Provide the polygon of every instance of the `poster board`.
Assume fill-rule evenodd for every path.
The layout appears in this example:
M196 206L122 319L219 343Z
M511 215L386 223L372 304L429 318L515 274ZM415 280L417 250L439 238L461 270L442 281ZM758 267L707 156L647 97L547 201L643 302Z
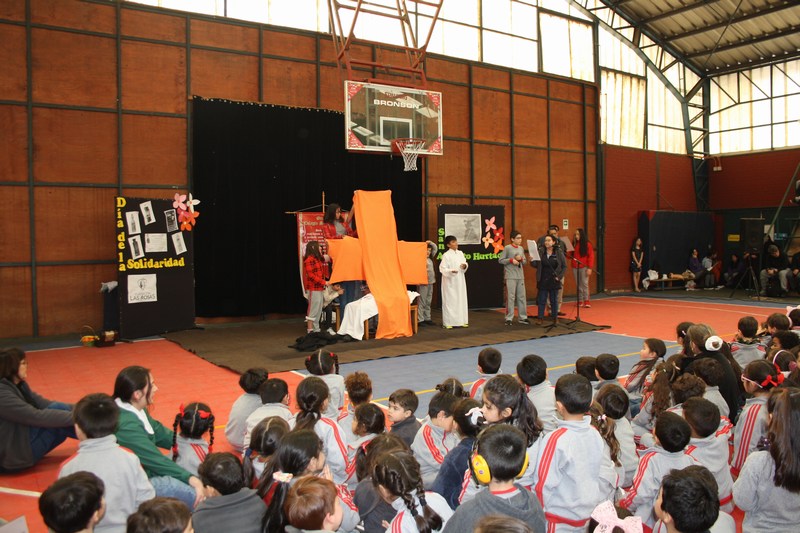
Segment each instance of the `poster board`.
M191 231L181 229L177 212L172 200L116 197L115 201L118 273L118 288L120 323L120 338L133 339L187 329L194 327L195 308L194 303L194 247Z
M307 243L311 241L318 241L321 253L327 254L327 242L324 237L323 230L323 224L324 212L310 212L308 211L296 213L298 237L298 256L299 274L303 296L308 298L304 283L305 283L304 268L304 256Z
M442 255L446 250L444 240L447 235L454 235L459 243L459 248L464 254L469 266L466 275L468 302L469 308L490 308L503 307L504 288L503 267L498 262L498 254L502 252L507 242L504 225L504 207L493 205L448 205L438 204L437 256L435 268L437 276L437 283L441 283L438 267Z

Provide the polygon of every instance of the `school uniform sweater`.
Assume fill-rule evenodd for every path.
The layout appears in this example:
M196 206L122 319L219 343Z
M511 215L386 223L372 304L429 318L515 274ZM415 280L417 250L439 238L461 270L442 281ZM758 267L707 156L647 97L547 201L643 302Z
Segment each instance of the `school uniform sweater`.
M668 452L660 447L653 447L646 450L640 458L639 466L632 486L625 497L618 504L626 508L635 515L641 517L643 523L652 528L655 522L653 508L663 477L673 469L681 469L698 463L683 450L676 452Z
M759 440L767 433L768 414L766 405L768 396L756 396L747 400L734 430L734 449L731 461L731 471L734 476L738 475L748 456L755 450Z
M728 437L729 431L722 431L704 438L691 438L686 453L692 457L700 464L705 467L713 474L718 486L720 505L720 510L729 513L733 511L732 496L733 479L731 475L728 460L730 454L729 450Z
M472 447L476 439L469 437L461 440L461 442L446 455L438 473L431 487L432 491L437 493L444 497L451 509L456 509L459 505L459 497L462 492L465 474L469 472L469 460L472 453Z
M719 408L720 416L729 417L730 411L729 407L723 396L720 394L718 386L706 386L706 389L703 395L703 398L715 404Z
M430 487L435 479L447 453L458 445L458 439L453 432L447 432L432 423L430 417L426 417L414 439L411 449L420 466L420 470L425 487Z
M348 476L348 470L349 464L347 452L347 447L338 424L333 420L322 416L314 425L313 429L323 442L323 449L326 455L326 463L329 467L335 484L340 485L345 484Z
M198 476L198 469L200 465L205 459L208 454L209 443L201 438L194 439L178 435L176 438L176 444L178 448L178 456L175 461L180 466L188 471L194 476Z
M444 529L445 533L459 533L472 531L479 520L486 515L498 514L518 519L528 524L535 532L544 532L547 526L544 514L541 506L534 494L516 483L512 489L503 493L493 493L489 490L481 491L470 501L465 503L456 510Z
M483 391L485 387L487 381L496 375L497 374L480 374L480 378L475 381L470 388L469 394L470 398L474 399L479 402L481 401Z
M402 421L393 423L389 431L393 434L401 439L410 447L414 441L417 434L421 427L421 423L417 420L415 416L412 415Z
M509 280L524 280L524 275L523 268L527 261L525 257L524 248L510 244L505 246L503 250L498 257L498 262L504 266L504 279ZM512 261L517 255L521 255L524 258L515 265Z
M373 482L371 476L360 480L354 492L353 499L358 511L365 533L379 533L385 531L386 528L382 525L383 521L390 522L396 514L396 510L389 504L385 502L378 492Z
M244 449L249 448L252 432L256 425L265 419L273 416L277 416L286 420L289 424L290 428L294 428L294 416L288 406L282 403L266 403L254 410L245 420L245 432L243 438L243 443Z
M135 512L140 504L155 497L155 492L146 475L137 456L130 451L120 447L116 438L113 434L104 437L79 441L78 451L62 463L58 479L80 471L86 471L95 474L103 481L105 488L106 512L102 520L96 525L94 530L99 533L125 533L128 516Z
M800 518L800 493L793 493L774 484L775 463L768 451L757 451L750 454L741 470L740 474L733 487L734 504L745 512L741 530L748 533L771 533L781 531L796 531Z
M709 528L708 533L737 533L736 523L733 517L729 514L724 512L720 512L717 519L713 525ZM668 533L667 526L662 521L658 520L652 530L652 533Z
M623 488L630 486L637 471L639 459L636 450L635 436L630 422L624 417L615 421L615 428L614 433L619 443L620 447L619 459L622 464L623 474L620 484Z
M766 358L767 349L764 345L755 340L749 342L741 342L735 341L730 343L731 352L733 357L741 367L743 369L751 362L755 360Z
M229 443L238 452L242 452L246 446L244 444L244 438L246 431L246 421L250 414L251 414L263 404L258 394L246 393L239 396L232 406L228 417L228 421L225 428L225 435Z
M119 445L129 449L137 455L146 474L150 477L166 476L171 477L188 484L191 474L162 453L159 448L168 450L172 448L173 432L165 427L158 421L152 418L147 410L143 411L152 428L154 433L148 433L139 417L129 410L121 408L116 436Z
M337 421L339 412L344 405L345 393L346 392L343 375L335 374L325 374L325 375L316 376L320 378L328 385L330 395L327 409L322 415Z
M372 441L377 435L377 434L372 433L358 438L347 445L347 458L348 462L347 471L347 477L346 484L349 490L355 490L358 480L356 474L356 456L359 450L366 447L368 443Z
M192 515L192 526L197 533L218 533L224 531L229 531L239 533L261 533L261 522L267 508L264 502L253 489L243 488L236 493L208 498L199 504Z
M341 430L342 435L344 438L346 443L352 443L359 438L352 432L352 423L354 419L354 409L351 403L340 411L337 417L337 422Z
M593 510L603 499L600 479L605 443L597 430L590 424L590 416L585 416L579 421L559 421L558 428L541 439L536 458L533 462L537 465L533 489L543 508L548 524L548 532L583 532Z
M398 498L392 502L392 506L397 512L386 531L386 533L418 533L418 529L414 518L402 498ZM433 492L426 491L425 496L426 502L430 508L434 510L442 519L442 527L438 531L443 531L448 521L452 517L453 512L441 496ZM416 491L412 491L412 498L418 514L423 515L423 509L416 495Z
M527 396L536 408L538 416L543 425L544 432L548 433L556 429L559 418L556 411L554 388L548 379L534 386L527 387Z

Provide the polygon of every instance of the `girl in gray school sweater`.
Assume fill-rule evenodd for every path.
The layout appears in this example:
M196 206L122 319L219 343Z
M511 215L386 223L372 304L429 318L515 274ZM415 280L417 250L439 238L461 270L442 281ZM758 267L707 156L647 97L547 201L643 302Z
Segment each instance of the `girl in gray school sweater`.
M514 315L515 305L518 309L518 320L520 324L528 324L527 315L527 305L523 267L526 261L524 250L521 245L522 241L522 236L520 232L513 229L510 235L511 244L507 245L499 256L498 262L504 266L504 274L507 296L507 309L505 319L505 325L511 325Z

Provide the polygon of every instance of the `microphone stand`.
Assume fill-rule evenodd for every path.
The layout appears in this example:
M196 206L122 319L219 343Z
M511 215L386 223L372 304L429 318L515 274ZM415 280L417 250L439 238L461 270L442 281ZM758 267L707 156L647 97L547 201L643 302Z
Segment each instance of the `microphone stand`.
M576 312L576 317L574 320L566 322L564 325L568 328L574 330L573 324L584 324L580 317L580 312L581 308L576 294L576 299L575 303L577 311ZM586 263L578 259L573 256L571 260L586 268L590 268ZM579 294L580 287L576 287L576 292ZM599 273L595 268L594 271Z

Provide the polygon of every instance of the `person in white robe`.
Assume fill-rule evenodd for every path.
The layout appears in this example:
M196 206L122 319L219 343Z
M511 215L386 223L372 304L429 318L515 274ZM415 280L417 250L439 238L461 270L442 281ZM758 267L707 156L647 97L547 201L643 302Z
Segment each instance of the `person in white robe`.
M464 254L458 248L458 240L453 236L447 236L444 243L448 249L442 256L439 268L442 275L442 315L444 328L461 327L468 327L468 306L466 280L465 274L468 267Z
M363 297L348 304L345 310L339 330L337 332L338 335L348 335L354 339L359 340L363 340L364 334L364 322L369 319L378 314L378 307L374 297L371 293L367 293ZM419 293L412 291L407 291L410 303L419 296Z

